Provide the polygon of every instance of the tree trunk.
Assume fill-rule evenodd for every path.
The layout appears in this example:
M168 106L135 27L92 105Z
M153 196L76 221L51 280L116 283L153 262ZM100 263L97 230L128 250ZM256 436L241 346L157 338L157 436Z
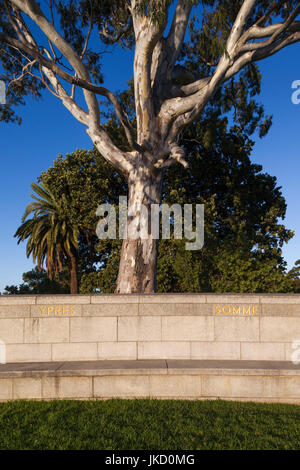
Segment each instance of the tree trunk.
M77 267L77 263L76 254L75 256L72 252L69 257L69 262L70 282L70 294L78 294L78 282Z
M136 170L129 175L128 182L129 197L128 201L127 224L127 238L124 238L122 247L116 291L114 292L123 294L134 293L154 293L156 290L156 273L158 246L158 239L151 238L151 204L160 204L161 196L162 171L150 169L141 165ZM135 239L132 238L132 234L141 231L141 236ZM144 209L140 208L143 204ZM145 237L147 231L148 237Z

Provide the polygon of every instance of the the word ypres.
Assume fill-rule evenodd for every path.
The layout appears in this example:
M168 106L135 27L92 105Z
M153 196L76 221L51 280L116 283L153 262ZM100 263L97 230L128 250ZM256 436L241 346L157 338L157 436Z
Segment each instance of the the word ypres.
M50 315L59 316L63 316L74 315L75 313L74 307L70 305L71 306L66 305L62 306L56 306L52 305L54 306L42 306L40 307L41 315L44 316L52 316Z

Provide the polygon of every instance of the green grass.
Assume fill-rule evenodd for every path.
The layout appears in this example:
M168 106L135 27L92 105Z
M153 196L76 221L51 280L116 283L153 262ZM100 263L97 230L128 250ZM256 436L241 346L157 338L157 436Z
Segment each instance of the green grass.
M179 450L216 449L300 449L300 406L291 405L244 403L217 401L197 401L145 400L72 401L58 401L44 402L20 401L0 403L0 449L78 449L131 450Z

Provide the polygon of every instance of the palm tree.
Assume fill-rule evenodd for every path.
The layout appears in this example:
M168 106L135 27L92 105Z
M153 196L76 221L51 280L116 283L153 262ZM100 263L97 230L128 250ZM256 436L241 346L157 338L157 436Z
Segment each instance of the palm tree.
M69 213L70 203L66 194L59 198L55 197L50 188L44 183L37 184L33 183L30 185L37 195L31 194L31 197L36 201L28 204L20 226L14 236L18 238L18 244L27 239L26 254L28 258L32 255L34 263L41 269L46 261L47 274L51 280L55 277L57 280L60 273L66 266L69 271L70 279L70 294L78 293L77 259L78 253L78 244L79 228L71 219ZM33 214L32 218L28 219L29 214Z

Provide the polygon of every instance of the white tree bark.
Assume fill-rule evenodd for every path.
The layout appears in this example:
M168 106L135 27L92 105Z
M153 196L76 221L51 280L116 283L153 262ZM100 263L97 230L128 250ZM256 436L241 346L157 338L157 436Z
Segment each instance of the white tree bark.
M152 293L156 291L156 271L158 239L152 238L151 229L153 229L151 222L151 214L152 204L160 204L161 196L162 171L151 168L147 161L143 162L143 155L137 155L137 162L139 162L129 176L128 181L129 196L128 201L127 232L127 238L124 239L122 248L116 293L132 293L137 292ZM140 238L135 238L136 233L140 233Z

